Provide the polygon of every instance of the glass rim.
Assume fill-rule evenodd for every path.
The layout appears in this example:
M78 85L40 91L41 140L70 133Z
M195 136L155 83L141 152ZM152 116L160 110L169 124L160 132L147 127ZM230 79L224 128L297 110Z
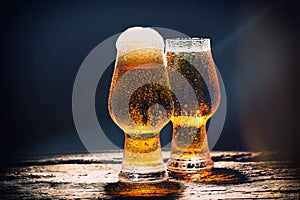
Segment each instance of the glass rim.
M169 38L165 40L168 41L200 41L209 42L210 40L210 38L204 38L200 37L202 38L194 37L188 37L184 38Z

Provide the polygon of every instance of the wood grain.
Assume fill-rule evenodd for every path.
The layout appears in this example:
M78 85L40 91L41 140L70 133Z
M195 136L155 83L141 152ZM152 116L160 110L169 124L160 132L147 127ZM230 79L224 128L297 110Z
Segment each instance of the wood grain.
M210 172L204 173L195 178L193 182L184 180L180 181L171 179L165 182L157 184L125 184L118 182L117 175L121 166L122 152L104 152L92 155L88 154L56 155L52 155L27 157L20 160L11 167L0 171L0 191L1 199L111 199L197 199L251 199L256 198L263 199L265 198L270 199L300 199L300 169L289 162L283 160L274 153L260 152L211 152L212 157L215 162L215 168ZM163 151L164 161L166 161L169 155L168 151Z

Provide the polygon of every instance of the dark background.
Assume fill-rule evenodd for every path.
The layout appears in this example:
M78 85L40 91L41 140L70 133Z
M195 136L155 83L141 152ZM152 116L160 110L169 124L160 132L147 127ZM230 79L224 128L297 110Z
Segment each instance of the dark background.
M299 16L296 2L290 1L176 1L111 1L107 2L97 1L12 1L0 5L1 77L1 119L0 158L2 166L21 155L55 153L86 152L76 132L72 116L72 89L76 74L83 60L94 47L110 36L133 26L152 26L173 29L191 36L211 37L214 59L222 75L226 89L228 106L226 123L215 150L270 150L282 152L291 152L289 159L298 161L297 152L300 152L298 124L299 90L298 78L299 74ZM108 117L99 122L106 124L119 139L121 132ZM113 64L101 79L103 88L109 87ZM106 98L108 94L98 89L96 100L100 97ZM106 108L106 105L99 103L100 108Z

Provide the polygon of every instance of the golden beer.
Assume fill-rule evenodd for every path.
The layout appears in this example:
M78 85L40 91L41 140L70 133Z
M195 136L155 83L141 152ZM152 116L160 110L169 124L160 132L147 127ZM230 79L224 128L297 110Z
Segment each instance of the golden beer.
M109 99L109 112L113 120L125 133L125 139L122 169L119 175L119 180L125 182L135 182L139 183L146 182L158 182L166 179L166 175L163 163L159 135L160 131L170 120L173 114L173 102L172 93L169 88L168 76L164 60L163 48L153 47L153 44L144 44L141 40L140 43L125 44L122 49L118 49L118 53L111 85Z
M196 96L196 98L192 104L186 105L179 105L175 101L175 110L178 110L178 106L181 106L181 111L175 113L172 119L173 127L173 133L171 151L171 155L167 165L171 176L178 178L187 174L198 173L204 169L209 169L213 167L213 161L211 160L208 145L206 131L206 125L207 121L215 112L220 102L220 94L217 76L210 48L209 40L177 39L173 40L167 40L167 50L166 57L168 67L172 68L179 72L188 82L192 88ZM180 82L180 80L174 80L171 83L171 88L175 90L180 88L185 91L185 86L175 84ZM175 79L170 73L170 80ZM190 98L189 96L185 96L182 98Z
M161 50L148 48L144 49L133 50L120 55L116 64L110 91L114 92L114 104L117 109L110 113L114 121L127 133L138 134L148 134L159 131L161 127L167 123L164 117L165 112L168 116L169 119L172 114L173 103L172 98L172 94L169 88L167 88L168 84L168 76L164 63ZM150 107L158 103L163 106L166 110L161 113L161 115L151 116ZM130 96L130 99L128 103L129 109L129 114L128 110L119 106L124 100L124 95ZM122 84L119 84L117 90L115 87L121 76L122 78ZM155 83L149 83L139 86L143 82L149 82L149 80L155 80ZM130 116L129 120L135 122L133 123L128 122L128 113ZM129 87L136 89L134 90L128 90ZM111 101L109 101L109 108L111 108ZM117 114L118 119L114 118ZM129 71L131 73L126 74Z

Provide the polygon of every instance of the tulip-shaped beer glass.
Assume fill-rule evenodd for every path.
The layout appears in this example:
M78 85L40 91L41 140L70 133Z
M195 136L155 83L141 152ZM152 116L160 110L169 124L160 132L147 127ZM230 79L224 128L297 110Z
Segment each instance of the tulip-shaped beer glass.
M117 51L117 57L110 90L109 101L109 112L113 120L125 133L125 139L123 159L121 172L119 174L119 180L123 182L134 182L138 183L149 182L159 182L165 180L167 177L163 162L159 135L160 131L170 120L173 114L173 102L172 93L169 88L168 76L166 68L163 49L164 49L164 42L161 36L155 30L148 28L137 28L128 29L120 35L116 43Z
M211 159L207 140L206 129L207 120L216 112L220 102L220 91L215 66L210 48L210 39L187 38L185 39L166 39L166 57L168 67L175 69L188 81L190 87L192 87L196 97L194 103L187 105L178 105L178 102L174 102L175 110L181 110L174 113L174 117L171 119L173 124L173 132L171 150L171 155L167 165L170 176L176 178L183 178L185 179L193 174L199 174L203 169L210 170L213 166L213 162ZM170 72L169 77L172 90L177 91L181 90L183 93L186 89L188 85L178 85L179 82ZM192 98L187 95L182 98Z

